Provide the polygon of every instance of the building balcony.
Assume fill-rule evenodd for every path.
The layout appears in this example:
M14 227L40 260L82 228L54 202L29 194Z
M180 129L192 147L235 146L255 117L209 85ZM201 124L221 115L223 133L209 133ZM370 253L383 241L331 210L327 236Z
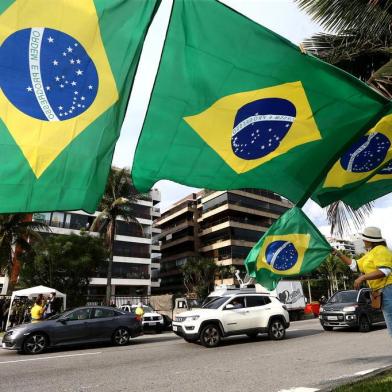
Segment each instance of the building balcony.
M278 219L280 215L269 212L266 208L265 210L254 209L231 203L224 203L224 204L216 208L206 211L208 212L203 212L202 217L198 219L198 222L202 222L205 219L215 215L223 212L232 210L248 214L275 219Z
M232 246L248 247L251 248L255 245L255 242L251 242L243 240L227 239L225 240L219 240L212 243L204 246L200 248L200 252L206 252L225 247Z
M194 251L185 251L180 253L168 256L162 255L161 262L161 266L162 266L167 262L173 261L179 259L196 256L198 254Z
M195 206L185 205L186 206L181 205L176 207L162 214L161 218L156 220L155 224L159 227L163 224L171 221L175 219L178 219L178 217L191 211L191 212L195 212L196 211L196 207Z
M150 286L151 284L151 280L149 279L138 279L118 278L112 278L112 285L117 286ZM90 279L90 285L93 285L106 286L107 282L107 278L101 278L95 277Z
M192 227L194 226L194 222L190 220L186 220L186 219L179 222L177 222L169 227L162 229L160 235L157 237L160 238L160 239L165 237L169 234L172 234L179 231L184 229L188 227Z
M179 245L180 244L186 242L194 242L194 237L192 236L186 235L188 236L185 236L175 240L171 240L167 242L162 242L161 247L160 246L161 251L168 248Z
M209 227L205 228L200 232L199 236L204 236L217 231L227 228L232 227L250 230L257 231L262 233L267 232L268 228L264 226L259 226L247 223L245 220L237 220L229 218L224 218L226 219L219 220L210 224Z

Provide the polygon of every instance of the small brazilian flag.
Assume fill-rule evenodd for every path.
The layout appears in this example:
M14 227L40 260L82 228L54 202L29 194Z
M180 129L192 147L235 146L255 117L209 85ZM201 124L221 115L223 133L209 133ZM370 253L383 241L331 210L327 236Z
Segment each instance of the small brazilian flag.
M342 200L355 208L386 194L391 187L385 185L390 182L392 165L392 103L391 108L372 129L355 141L342 155L330 170L322 183L312 197L317 203L323 207L337 200Z
M379 119L387 100L354 77L309 55L305 55L293 44L215 0L175 0L159 69L150 103L135 155L132 173L134 184L140 191L146 191L159 179L169 179L187 185L218 190L249 188L264 188L280 194L296 203L317 186L344 149L367 130Z
M94 211L103 193L111 163L115 144L120 131L145 36L160 0L143 1L139 0L0 0L0 212L22 212L83 209L90 212Z
M392 192L392 159L387 164L380 169L370 178L365 182L353 189L342 197L342 201L349 205L353 208L356 209L367 203L368 203L377 199Z
M279 218L269 229L258 242L251 251L245 261L245 266L249 275L257 280L257 282L269 290L273 290L281 278L306 274L317 268L325 259L331 251L331 247L325 238L303 212L298 207L293 207Z

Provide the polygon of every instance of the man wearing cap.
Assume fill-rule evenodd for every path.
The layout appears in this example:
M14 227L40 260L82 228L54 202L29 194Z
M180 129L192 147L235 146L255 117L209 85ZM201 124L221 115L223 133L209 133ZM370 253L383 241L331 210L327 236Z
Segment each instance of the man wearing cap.
M354 271L359 270L363 274L354 281L354 288L359 289L362 283L366 281L373 291L382 290L383 296L382 305L382 309L389 333L392 337L392 253L387 247L386 241L382 237L380 228L374 227L368 227L364 229L361 237L364 242L367 253L357 261L342 254L338 250L333 250L333 254L337 256Z

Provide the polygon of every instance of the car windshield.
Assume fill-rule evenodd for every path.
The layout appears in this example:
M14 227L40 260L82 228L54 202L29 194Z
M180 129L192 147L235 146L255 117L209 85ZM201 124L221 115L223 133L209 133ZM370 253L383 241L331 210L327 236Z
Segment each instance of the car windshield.
M145 313L153 313L155 312L151 307L147 306L143 306L143 309Z
M207 303L202 306L202 308L209 309L217 309L229 299L228 297L216 297L212 299Z
M358 293L357 291L352 290L350 291L345 291L339 292L334 295L329 299L328 303L352 303L356 302Z

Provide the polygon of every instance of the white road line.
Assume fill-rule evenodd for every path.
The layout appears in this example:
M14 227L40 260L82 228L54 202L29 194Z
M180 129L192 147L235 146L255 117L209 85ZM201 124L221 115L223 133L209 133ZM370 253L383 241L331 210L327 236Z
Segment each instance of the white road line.
M279 392L313 392L318 391L320 390L315 388L299 387L293 387L295 388L286 389L278 391Z
M372 368L374 369L370 369L361 371L354 373L354 376L366 375L367 374L375 371L376 370L380 369L378 368Z
M28 359L16 360L10 361L6 361L0 362L0 366L2 364L6 364L23 362L38 361L43 360L47 360L61 358L65 358L82 356L95 355L102 354L102 352L95 352L91 353L72 354L68 355L60 355L56 356L42 357Z

